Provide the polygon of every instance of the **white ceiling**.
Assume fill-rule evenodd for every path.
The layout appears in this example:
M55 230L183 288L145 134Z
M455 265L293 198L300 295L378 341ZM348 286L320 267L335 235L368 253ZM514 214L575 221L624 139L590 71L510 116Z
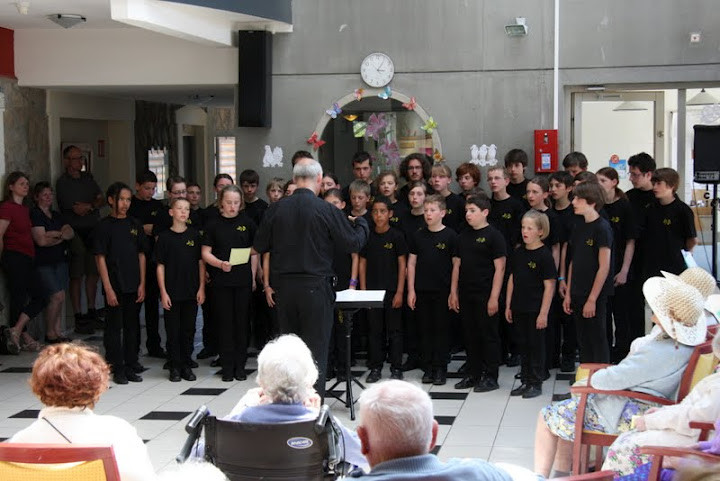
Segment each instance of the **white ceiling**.
M22 1L0 0L0 27L16 30L21 29L43 29L47 28L60 29L64 28L47 19L48 15L60 13L73 14L79 14L87 18L87 22L72 28L76 29L91 28L95 29L114 28L127 28L126 24L112 20L110 14L110 0L28 0L29 7L27 16L19 13L16 4Z

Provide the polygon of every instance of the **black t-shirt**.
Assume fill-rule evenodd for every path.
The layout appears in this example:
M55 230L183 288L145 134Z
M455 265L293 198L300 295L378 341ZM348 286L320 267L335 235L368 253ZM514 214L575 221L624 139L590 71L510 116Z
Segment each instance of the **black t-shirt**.
M640 274L644 271L645 244L649 238L646 234L645 230L647 222L647 213L650 206L657 203L653 190L643 190L634 188L626 192L626 195L633 211L635 221L638 227L638 235L633 260L633 264L635 272Z
M152 235L156 237L162 232L169 230L173 223L173 220L169 213L169 206L164 206L157 214L153 226ZM199 210L194 210L190 209L188 220L186 221L187 227L192 227L201 233L202 231L202 218Z
M637 239L638 235L638 226L635 221L633 211L631 205L627 199L619 198L615 202L608 204L606 203L603 208L610 223L613 233L613 252L614 264L610 274L614 276L621 270L627 245L627 241Z
M259 198L254 201L250 203L245 203L245 212L254 222L258 227L260 224L264 213L268 207L268 203L262 199Z
M366 289L379 289L393 292L397 290L398 274L398 257L407 255L408 249L403 233L391 226L388 231L381 234L371 230L366 246L360 251L360 256L366 259Z
M644 246L644 272L646 277L660 275L661 269L678 275L687 268L681 251L685 248L687 239L696 237L696 232L692 210L683 202L677 198L668 205L661 205L658 201L651 204L647 210L647 220Z
M416 215L412 214L411 210L407 210L400 218L399 225L400 229L405 236L406 241L409 245L410 240L414 233L427 226L424 219L424 214Z
M408 242L410 255L414 253L417 257L415 273L415 291L436 291L449 290L452 271L452 257L457 241L457 235L452 229L447 227L437 232L431 232L425 227L415 233Z
M551 249L553 245L560 243L563 236L562 230L563 229L559 215L551 208L547 208L547 209L543 211L538 211L544 214L548 217L550 227L550 231L547 236L543 241L544 245Z
M189 226L184 232L176 232L171 229L164 230L159 235L156 243L154 255L156 263L164 265L165 273L165 287L172 301L184 301L196 299L196 295L199 288L199 261L201 257L201 240L199 231Z
M531 209L527 200L527 193L526 191L529 180L524 178L521 183L516 184L509 182L506 188L507 193L513 197L521 201L525 210Z
M406 203L397 201L389 207L393 210L393 214L390 220L390 225L400 229L400 225L402 217L410 210Z
M466 225L465 218L465 201L463 197L455 193L451 193L445 198L446 206L446 214L443 220L443 224L453 229L457 233L464 229Z
M154 225L157 221L158 216L164 209L162 202L153 198L147 201L142 200L135 196L132 196L131 204L127 214L129 217L133 217L140 221L144 225L151 224ZM149 252L152 252L154 245L154 237L151 236L147 238L149 248Z
M144 233L142 222L133 217L118 218L109 216L101 220L96 229L93 236L94 242L94 254L105 256L110 283L116 294L125 294L137 292L140 282L139 253L147 253L147 237Z
M552 208L553 212L557 215L559 222L558 226L560 243L568 242L575 214L572 205L568 205L568 207L561 209Z
M212 254L221 261L230 260L231 248L248 248L252 247L257 227L254 223L243 211L236 216L231 218L221 216L211 221L206 225L201 245L212 247ZM250 258L247 263L233 266L230 272L225 272L221 269L213 266L207 266L213 285L224 287L252 287L252 274Z
M540 312L544 290L543 280L556 279L557 273L550 249L544 246L530 251L524 245L515 250L512 261L513 289L510 309L514 312Z
M68 247L66 242L62 242L57 245L42 247L35 244L35 264L39 266L67 262ZM51 231L59 231L63 225L68 224L63 215L56 211L50 210L51 218L48 218L40 208L35 207L30 210L30 216L33 227L44 227L46 232Z
M495 259L507 256L505 240L500 232L493 226L489 225L476 230L469 227L459 234L455 251L452 255L461 259L459 275L459 289L466 292L475 291L489 291L492 287L493 278L495 273Z
M599 248L606 247L612 250L613 244L612 230L607 219L601 217L591 222L577 222L571 235L571 257L572 265L571 296L580 298L586 297L590 294L599 266ZM613 284L612 275L612 255L611 257L611 267L600 295L612 295Z
M220 217L220 211L216 204L213 203L200 210L200 214L202 221L203 226L207 225L210 221L216 219Z
M521 201L516 198L511 196L504 200L499 200L491 199L491 207L488 222L501 232L506 242L506 250L510 258L516 246L522 242L521 233L521 220L526 210Z

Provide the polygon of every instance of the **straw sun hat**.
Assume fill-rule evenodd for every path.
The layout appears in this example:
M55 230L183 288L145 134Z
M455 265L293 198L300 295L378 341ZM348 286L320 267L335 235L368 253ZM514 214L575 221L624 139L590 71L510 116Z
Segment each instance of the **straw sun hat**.
M703 312L704 299L700 291L688 284L670 280L662 277L652 277L645 282L643 286L644 296L662 328L672 338L683 345L697 346L706 340L706 324Z
M704 305L705 310L709 312L712 317L707 318L708 324L714 324L720 321L720 296L715 278L707 271L699 267L692 267L685 270L679 275L661 271L662 275L670 280L678 282L684 282L698 289L705 300Z

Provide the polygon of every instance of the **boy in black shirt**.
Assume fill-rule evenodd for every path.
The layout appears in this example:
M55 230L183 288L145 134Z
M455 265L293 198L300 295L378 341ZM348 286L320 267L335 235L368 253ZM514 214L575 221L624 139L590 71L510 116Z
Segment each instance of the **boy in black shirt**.
M586 156L581 152L574 151L570 153L565 156L562 162L563 168L568 172L574 177L578 174L582 172L587 171L588 167L588 161Z
M162 232L171 228L173 224L173 220L169 212L172 201L176 199L186 199L188 194L188 190L186 182L184 178L180 176L171 176L166 182L168 198L168 205L159 210L156 216L155 222L152 229L152 234L155 239ZM198 209L193 210L191 206L187 222L187 226L191 226L200 231L202 222L200 213Z
M257 196L257 191L259 183L259 175L255 170L247 169L242 171L239 177L239 183L243 193L245 208L245 212L259 227L263 215L269 204Z
M420 330L421 359L424 371L422 382L426 384L445 385L449 358L449 340L448 307L452 268L452 255L455 249L457 235L453 230L443 225L442 220L445 214L445 203L443 197L437 194L426 196L424 203L424 216L427 227L415 232L409 243L408 276L408 306L413 310L417 309L417 317Z
M366 379L369 384L380 380L384 357L385 335L386 333L390 350L391 379L403 379L402 369L403 339L401 310L403 303L405 280L407 247L403 234L398 230L390 226L390 219L393 214L390 200L383 196L376 196L372 204L372 215L375 228L370 232L367 244L360 253L359 271L360 289L386 290L383 309L369 309L368 318L369 323L368 344L368 366L371 370Z
M604 195L598 183L586 182L575 186L573 190L574 196L572 203L574 212L583 217L583 222L576 223L570 239L571 253L568 280L569 295L565 296L563 308L566 313L573 315L578 333L580 352L580 362L608 363L610 359L606 333L606 318L607 298L612 292L612 278L610 274L612 242L612 231L608 221L600 216L599 212L604 204Z
M490 200L484 195L471 195L466 200L466 218L469 228L463 231L458 237L456 249L453 255L453 268L450 299L450 307L461 315L467 355L467 376L455 385L455 389L464 389L472 387L475 392L489 392L499 388L497 380L501 350L497 315L499 310L499 300L504 278L506 255L505 241L499 231L487 223L490 207Z
M679 274L687 268L682 250L691 251L697 243L693 214L691 209L677 197L676 192L679 182L679 175L674 169L668 168L656 169L652 177L653 189L657 202L653 203L647 210L646 227L646 238L644 259L645 263L645 278L660 275L661 270L675 274Z
M526 190L528 181L525 177L525 173L528 163L528 156L522 149L511 149L506 155L504 159L505 168L509 176L509 183L506 188L509 195L519 200L523 203L524 211L530 208L527 201Z
M452 180L452 174L450 168L444 164L441 164L432 166L431 173L432 173L430 181L432 187L436 193L444 196L447 211L442 223L451 228L456 232L460 232L465 225L464 219L465 209L465 201L463 197L450 191L449 187Z
M105 350L105 356L113 371L113 379L116 384L126 384L130 381L141 382L142 378L137 374L145 369L138 362L139 313L140 305L144 299L146 287L145 277L147 244L143 227L137 219L128 216L132 193L129 187L118 181L109 187L106 194L106 199L111 209L110 215L100 221L94 232L94 253L105 296L107 313L103 342Z
M171 228L162 232L158 237L155 248L155 256L157 264L157 275L164 315L169 363L169 381L178 382L181 378L193 382L196 378L191 369L193 343L198 306L203 304L205 297L205 266L201 259L201 245L200 234L196 229L188 227L187 223L190 213L190 202L183 198L176 198L171 201L169 213L173 220ZM197 275L192 274L197 268Z
M159 307L158 303L159 291L156 276L156 266L153 260L154 239L153 232L154 225L157 221L158 215L163 209L162 203L158 200L153 198L157 183L157 178L154 172L147 170L138 174L136 178L136 191L127 214L129 217L133 217L140 221L148 241L146 284L144 303L145 310L144 314L147 338L146 345L149 357L166 358L166 354L161 345L161 340L159 332ZM137 347L139 352L140 346L139 324L138 326Z

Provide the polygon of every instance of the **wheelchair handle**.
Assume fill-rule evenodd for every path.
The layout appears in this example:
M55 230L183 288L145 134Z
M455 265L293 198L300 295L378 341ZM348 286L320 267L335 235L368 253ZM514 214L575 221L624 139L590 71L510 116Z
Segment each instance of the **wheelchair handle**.
M179 454L175 458L177 463L182 463L186 461L190 454L193 446L199 437L202 430L202 421L210 414L208 409L205 405L201 405L194 413L186 425L185 429L188 434L188 436Z

